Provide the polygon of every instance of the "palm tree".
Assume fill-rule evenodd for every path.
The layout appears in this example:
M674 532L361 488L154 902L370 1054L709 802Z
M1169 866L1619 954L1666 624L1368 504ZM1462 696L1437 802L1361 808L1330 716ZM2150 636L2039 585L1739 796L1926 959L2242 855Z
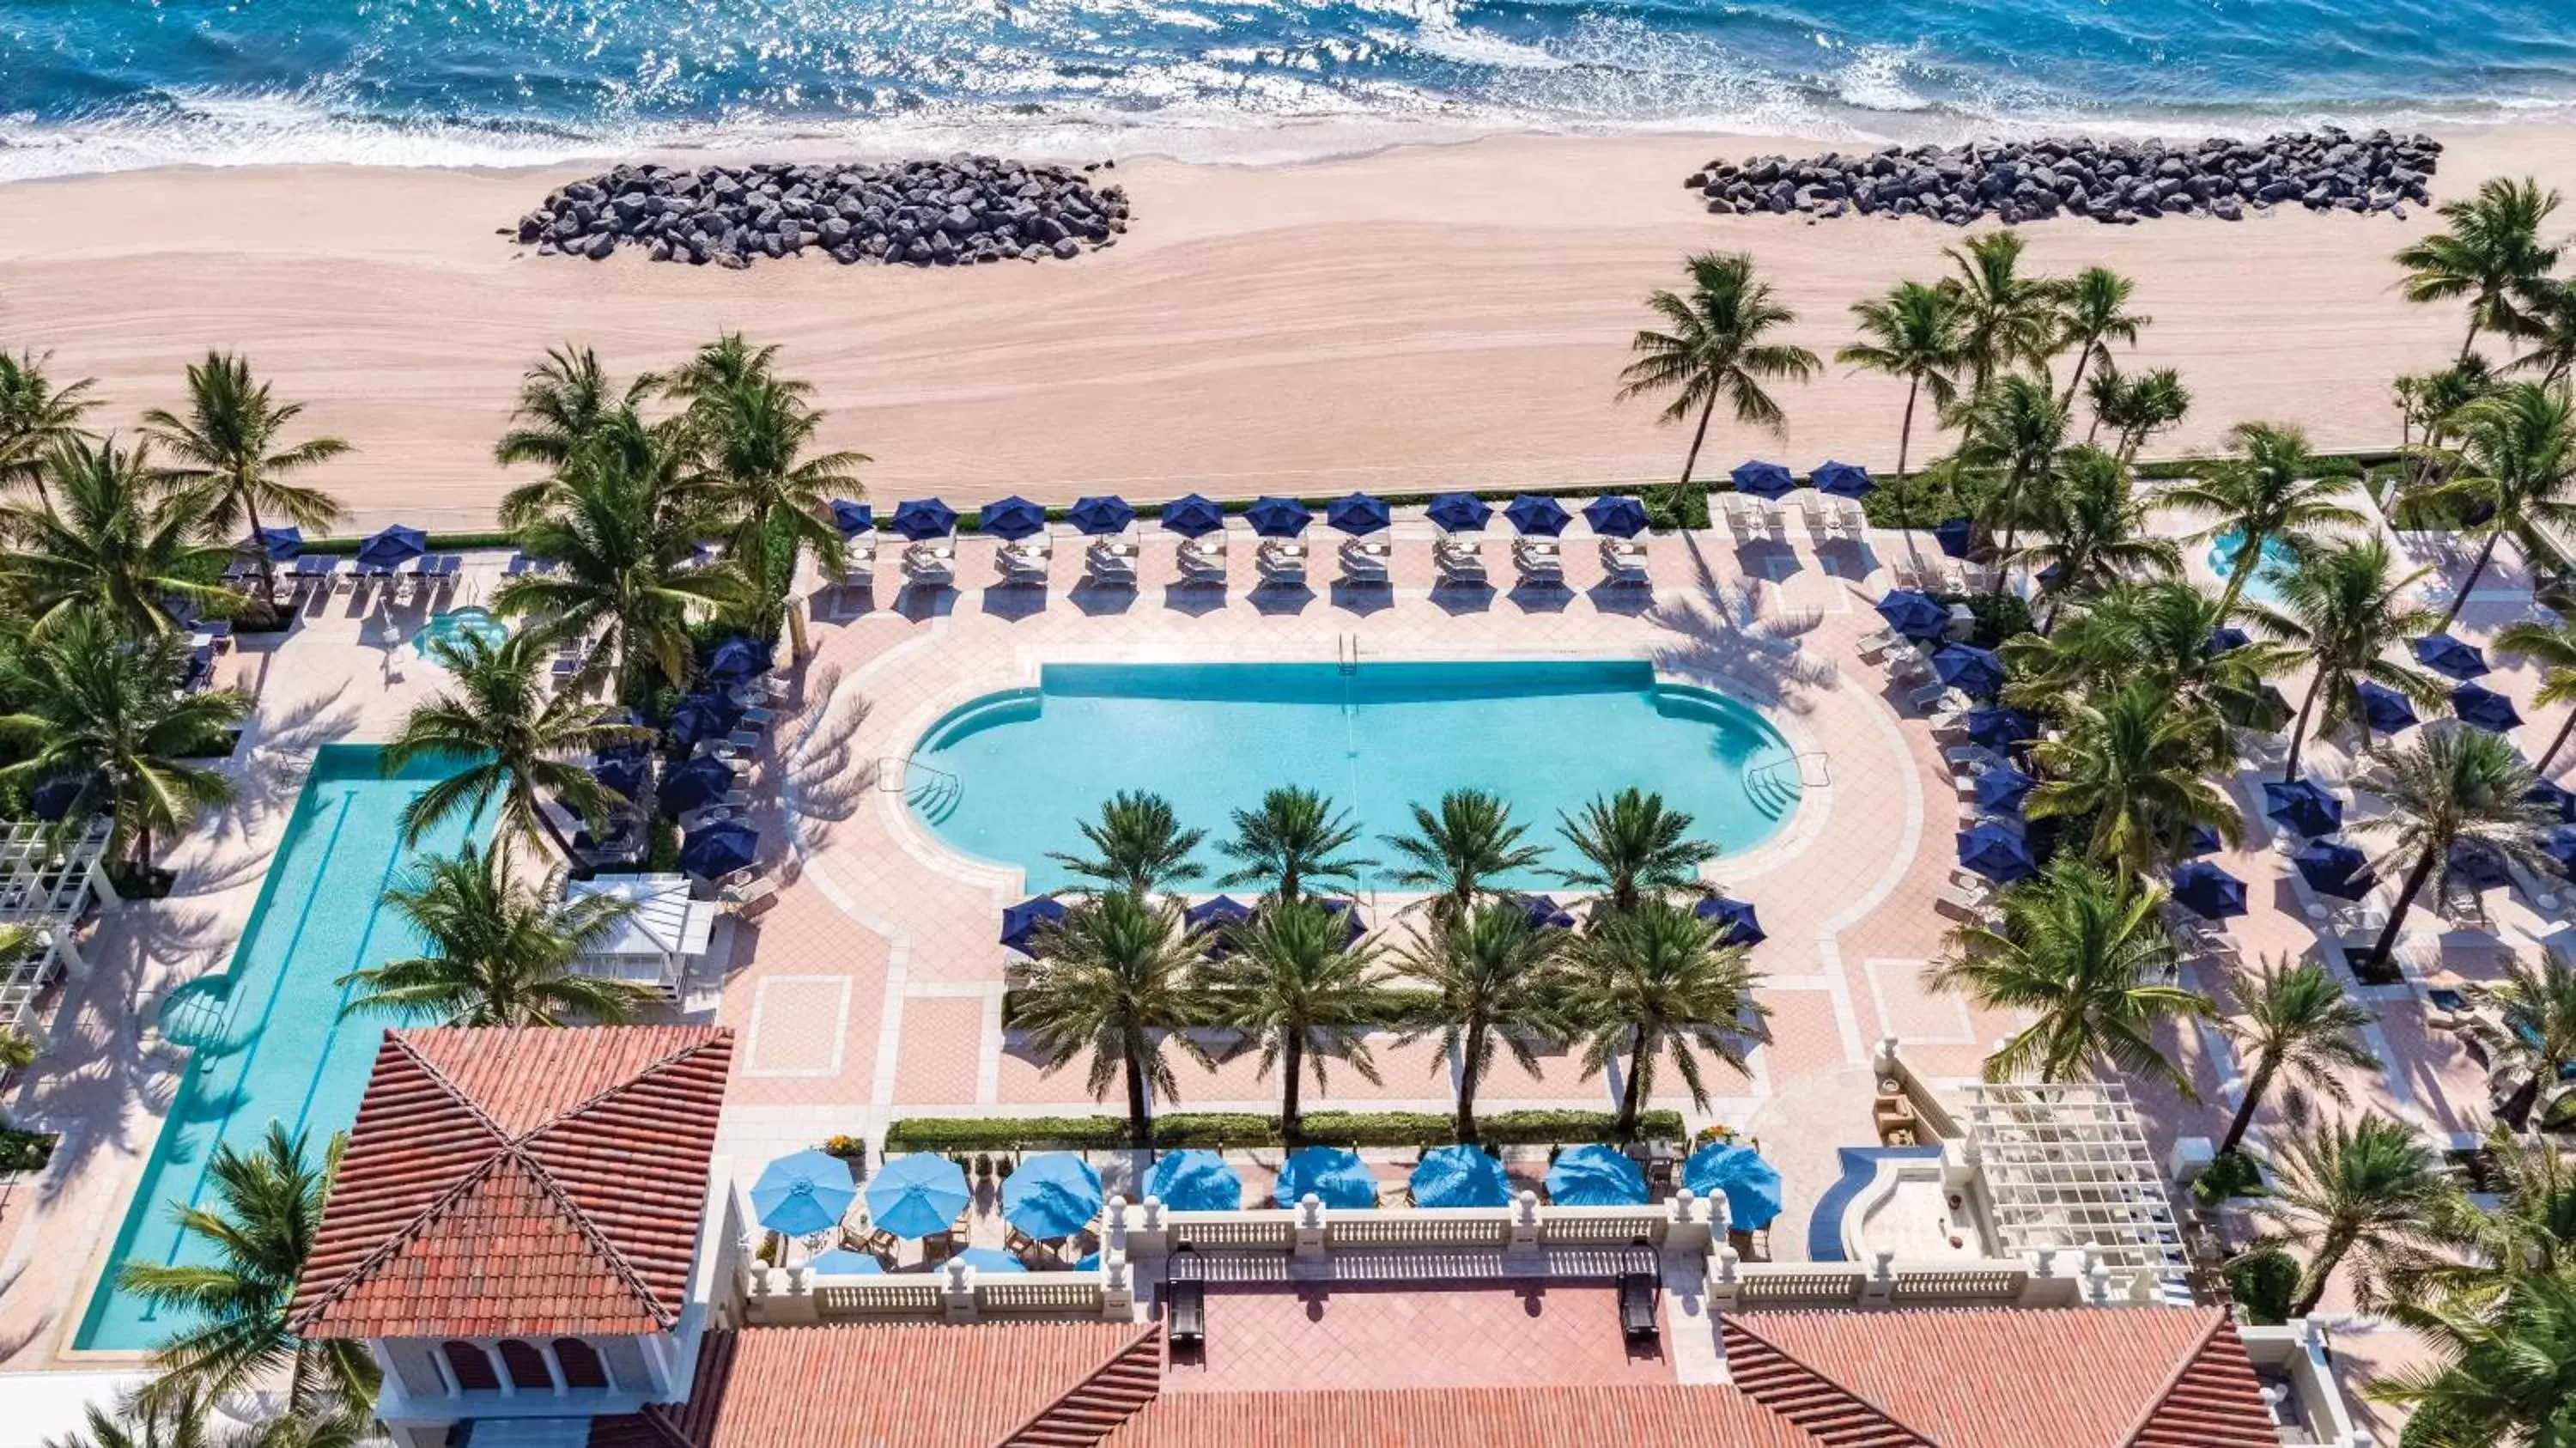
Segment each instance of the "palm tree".
M59 448L84 436L80 419L102 403L90 395L95 379L79 379L57 389L45 373L52 354L0 352L0 495L24 487L35 489L40 503L47 501L45 486L48 457Z
M2024 634L2001 644L2010 677L2005 698L2019 706L2052 710L2074 693L2112 694L2132 680L2148 679L2171 694L2176 709L2212 711L2232 726L2278 730L2287 718L2276 719L2267 680L2287 670L2292 660L2284 646L2257 641L2235 649L2211 650L2208 640L2229 619L2217 600L2187 580L2167 578L2138 583L2115 581L2084 601L2048 635Z
M2540 666L2543 681L2533 700L2540 708L2576 704L2576 620L2559 617L2550 621L2526 620L2508 625L2497 632L2492 643L2499 651L2520 656ZM2548 778L2556 758L2576 730L2576 708L2571 710L2534 768L2537 775Z
M2107 359L2086 384L2085 393L2093 418L2086 440L2094 440L2105 425L2112 428L2115 438L2114 452L2124 463L2133 464L2144 445L2154 435L2178 425L2188 413L2193 398L2174 368L2156 368L2132 376L2113 369Z
M0 770L0 787L22 789L57 778L82 781L64 818L79 821L105 812L114 820L116 848L127 851L139 870L152 870L155 837L180 830L202 809L230 801L234 788L227 775L192 762L229 755L232 729L247 713L248 701L230 689L185 693L179 688L188 666L184 644L173 638L124 639L107 619L87 611L71 615L51 634L32 639L11 657L0 679L0 696L11 701L14 711L0 718L0 737L25 750L24 756Z
M1441 1041L1436 1059L1457 1075L1457 1139L1471 1144L1478 1140L1475 1116L1476 1094L1493 1061L1498 1043L1529 1073L1540 1069L1532 1038L1563 1029L1552 1009L1554 988L1561 976L1562 932L1532 924L1526 912L1508 903L1489 903L1436 919L1400 956L1405 975L1437 995L1437 1004L1402 1034L1405 1044L1436 1033Z
M2345 502L2352 486L2347 476L2324 476L2303 431L2295 426L2247 421L2229 431L2230 459L2166 489L2163 498L2169 504L2213 518L2212 526L2193 536L2193 542L2211 541L2232 533L2238 541L2222 596L2222 612L2231 610L2254 571L2261 566L2266 545L2277 538L2294 547L2307 545L2318 529L2362 527L2365 515Z
M1909 281L1900 283L1883 296L1852 305L1864 340L1838 350L1834 359L1840 364L1904 379L1908 388L1901 422L1897 478L1906 476L1911 431L1919 398L1928 392L1938 415L1950 411L1958 394L1952 372L1959 364L1959 312L1952 294L1939 287Z
M2430 1346L2432 1362L2381 1377L2368 1387L2369 1396L2410 1410L2403 1448L2560 1448L2576 1439L2576 1273L2562 1272L2524 1276L2492 1302L2395 1303L2390 1314Z
M1169 801L1157 793L1119 791L1102 804L1098 820L1077 825L1093 852L1089 857L1054 851L1047 857L1078 878L1099 881L1141 898L1201 877L1205 869L1189 859L1205 838L1205 830L1183 830Z
M2541 242L2541 228L2562 200L2556 191L2543 192L2531 178L2517 181L2499 177L2484 181L2473 198L2445 203L2438 211L2448 229L2431 233L2395 253L2395 262L2409 271L2402 290L2409 301L2430 302L2469 298L2469 323L2459 356L2468 358L2482 329L2510 336L2527 335L2531 325L2522 310L2539 302L2562 248Z
M2376 1070L2378 1060L2357 1034L2376 1019L2368 1009L2349 999L2320 961L2289 962L2286 958L2265 963L2241 989L2245 1015L2227 1019L2224 1026L2253 1064L2244 1074L2243 1098L2219 1149L2220 1155L2237 1150L2275 1076L2288 1073L2292 1120L2304 1119L2304 1091L2313 1090L2340 1104L2348 1103L2350 1093L2334 1073L2336 1069Z
M1795 313L1777 301L1769 284L1754 279L1752 258L1744 254L1700 253L1685 262L1692 286L1687 295L1658 290L1646 302L1670 331L1640 330L1631 342L1638 359L1623 371L1619 399L1666 393L1675 394L1657 420L1669 423L1697 420L1678 486L1688 486L1717 402L1726 400L1737 422L1780 431L1784 414L1762 383L1774 380L1806 381L1821 365L1814 353L1803 347L1764 340L1776 329L1795 322Z
M2411 486L2420 488L2438 478L2447 422L2470 403L2495 393L2502 384L2485 357L2473 354L2437 371L2397 380L2405 389L2400 399L2411 404L2411 428L2420 438L2415 450L2417 468Z
M1613 913L1634 913L1647 893L1696 885L1699 868L1720 853L1716 844L1691 837L1692 815L1666 807L1660 793L1648 793L1631 786L1608 798L1596 796L1575 816L1560 815L1559 833L1586 862L1585 868L1560 873L1565 885L1606 895Z
M268 383L254 381L245 358L211 351L204 363L188 368L189 411L185 420L157 407L142 414L148 436L178 460L161 474L169 482L210 496L200 523L211 542L222 543L249 536L260 573L263 602L274 610L275 572L267 548L255 546L265 519L279 519L301 529L324 529L345 516L342 507L328 493L290 481L291 475L349 452L348 443L325 435L281 446L281 432L303 412L303 403L275 403Z
M2526 335L2532 339L2531 350L2507 363L2509 369L2539 369L2544 386L2565 382L2576 367L2576 285L2553 277L2544 279L2525 311Z
M1702 1052L1741 1074L1749 1073L1749 1048L1769 1039L1768 1009L1753 998L1758 981L1745 946L1721 944L1718 924L1698 917L1688 905L1650 896L1628 911L1614 915L1568 946L1569 978L1559 1002L1559 1019L1580 1024L1588 1036L1581 1072L1589 1080L1624 1054L1624 1079L1613 1135L1631 1139L1654 1090L1654 1078L1666 1054L1702 1112L1712 1099L1699 1057Z
M2525 798L2539 782L2505 739L2484 731L2465 728L2422 731L2407 749L2378 753L2359 787L2382 798L2385 810L2355 824L2356 831L2390 838L2381 864L2407 862L2403 885L2370 957L2375 968L2383 971L2418 894L2428 881L2436 881L2439 895L2449 894L2452 849L2457 845L2474 845L2532 870L2546 867L2539 846L2556 817L2552 806Z
M843 566L844 540L833 521L830 506L833 497L861 492L854 468L871 460L855 450L807 455L824 415L807 404L794 387L768 376L743 379L691 399L691 426L704 459L702 481L711 506L733 522L727 552L748 580L766 626L774 630L777 612L785 611L797 654L805 651L801 613L784 605L804 553L810 549L835 578Z
M181 1383L157 1397L147 1392L125 1394L112 1410L95 1402L84 1407L84 1429L64 1438L46 1440L45 1448L355 1448L375 1438L370 1414L340 1406L329 1412L289 1413L227 1433L219 1433L211 1421L216 1410L211 1398L192 1383Z
M2148 505L2136 496L2128 468L2111 455L2087 444L2065 449L2056 461L2056 486L2034 501L2032 513L2045 539L2008 555L2007 562L2030 569L2047 580L2040 587L2050 604L2041 632L2053 626L2063 599L2087 592L2101 574L2115 578L2178 572L2182 561L2176 543L2149 531Z
M2439 1249L2390 1273L2390 1293L2400 1302L2486 1305L2506 1296L2518 1282L2576 1272L2576 1161L2543 1135L2522 1132L2502 1122L2490 1122L2480 1146L2489 1201L2474 1200L2461 1190L2445 1193L2427 1217L2426 1230Z
M1201 955L1174 903L1150 899L1147 889L1116 890L1076 904L1059 924L1044 929L1038 943L1039 969L1016 995L1014 1028L1024 1033L1046 1072L1054 1072L1079 1057L1088 1056L1087 1087L1095 1100L1105 1097L1114 1076L1123 1074L1131 1142L1140 1147L1151 1144L1150 1098L1177 1099L1177 1078L1163 1052L1168 1046L1213 1069L1213 1059L1188 1032L1209 1019L1198 985Z
M2005 892L1999 924L1963 926L1950 935L1950 953L1927 970L1924 983L1935 991L1960 991L1983 1010L2027 1012L2033 1019L1987 1057L1983 1068L1989 1081L2034 1076L2045 1083L2072 1079L2098 1060L2126 1071L2159 1076L2187 1099L2196 1099L2188 1077L2156 1044L2152 1032L2164 1022L2211 1017L2216 1008L2206 996L2173 983L2178 951L2157 912L2165 893L2154 883L2107 872L2068 855L2059 855L2043 874Z
M1980 387L1967 403L1960 457L1964 464L1992 474L2000 481L1992 500L1986 526L2003 530L2002 553L2008 558L2016 552L2018 531L2034 497L2044 498L2054 491L2057 467L2064 444L2067 417L2042 378L2014 373ZM2008 570L1998 568L1995 590L2000 595Z
M2419 492L2419 498L2480 506L2487 515L2468 529L2485 535L2477 558L2438 625L2445 629L2455 619L2484 572L2500 539L2510 535L2534 564L2560 562L2564 553L2558 541L2576 521L2576 432L2572 429L2568 391L2517 381L2463 407L2443 424L2458 446L2440 459L2446 479Z
M477 815L499 794L504 828L569 857L569 845L542 805L549 795L597 830L616 801L581 762L606 747L647 736L639 727L608 722L608 710L569 691L549 693L546 684L552 642L543 630L515 632L496 644L475 633L435 642L430 656L451 673L457 687L413 708L384 750L383 765L389 774L420 758L445 758L460 767L413 799L401 813L406 842L417 842L428 830L459 814Z
M249 1150L217 1144L205 1170L213 1204L173 1206L181 1229L206 1243L210 1260L168 1263L130 1259L119 1268L116 1285L180 1324L154 1356L164 1376L146 1391L147 1398L165 1402L189 1390L211 1400L281 1372L287 1377L290 1410L303 1414L341 1402L362 1409L374 1400L378 1374L365 1343L356 1340L307 1340L288 1328L287 1313L317 1234L346 1138L334 1136L317 1163L309 1159L307 1138L273 1121L265 1137Z
M1338 1055L1372 1085L1381 1081L1366 1034L1386 1021L1385 976L1377 967L1374 945L1345 945L1345 921L1322 902L1282 895L1265 902L1248 927L1235 933L1235 951L1208 972L1207 996L1212 1024L1239 1033L1245 1050L1257 1044L1262 1079L1278 1068L1283 1082L1281 1125L1283 1140L1292 1148L1302 1143L1301 1086L1310 1069L1319 1090L1327 1086L1325 1058Z
M2103 698L2069 701L2067 725L2061 736L2033 747L2045 778L2029 793L2025 812L2032 818L2090 820L2086 857L2136 876L2149 870L2197 826L2211 828L2232 845L2242 838L2242 819L2233 801L2207 777L2231 762L2235 754L2214 711L2177 707L2172 695L2152 679L2134 679Z
M46 456L49 501L0 506L0 529L15 545L0 557L0 577L17 593L38 633L61 627L73 613L102 609L137 634L163 634L175 628L169 604L180 599L219 613L236 597L218 582L231 550L201 543L211 499L197 492L170 492L161 485L145 444L121 450L111 438L94 444L74 438Z
M2290 1134L2273 1160L2275 1193L2258 1201L2257 1212L2280 1225L2283 1238L2311 1253L2289 1318L2310 1316L2321 1299L2336 1268L2358 1247L2353 1284L2355 1301L2366 1310L2377 1304L2382 1283L2415 1257L2425 1224L2446 1189L2435 1153L2415 1129L2373 1112L2354 1120L2339 1119Z
M581 973L575 961L604 941L631 912L630 903L605 896L566 897L559 867L534 887L516 874L505 842L485 852L468 840L453 855L424 855L383 897L426 943L426 953L348 972L336 983L362 990L343 1010L434 1014L441 1023L468 1026L557 1026L575 1018L616 1025L633 1019L654 997L648 985Z
M1435 890L1434 911L1453 922L1468 913L1493 877L1534 868L1545 858L1542 848L1519 843L1527 828L1511 821L1508 803L1483 790L1463 789L1445 793L1436 812L1418 803L1410 806L1416 829L1411 834L1384 836L1384 842L1404 861L1394 873L1398 884Z
M621 390L609 379L593 350L568 343L549 350L544 359L525 374L511 426L495 447L495 460L506 465L533 461L560 470L622 416L632 416L665 382L653 373L641 374Z
M2061 409L2071 409L2087 370L2097 353L2106 359L2112 342L2135 346L2143 328L2153 322L2151 317L2126 310L2135 285L2131 280L2104 266L2087 267L2056 288L2056 333L2050 345L2055 352L2075 348L2076 361L2060 400Z
M2244 612L2256 629L2287 646L2289 656L2313 671L2293 726L2282 777L2284 782L2298 778L2302 747L2314 722L2316 734L2330 734L2348 721L2364 718L2356 685L2372 681L2428 706L2439 705L2448 695L2433 676L2395 657L2406 640L2424 632L2430 613L2407 601L2426 570L2395 576L2395 557L2382 537L2374 536L2299 554L2278 587L2280 606L2253 605Z
M1257 809L1231 811L1234 834L1218 848L1240 866L1217 881L1222 886L1261 883L1282 901L1297 901L1307 885L1334 882L1355 884L1361 871L1375 866L1375 860L1341 854L1360 838L1361 829L1318 792L1297 785L1268 790Z
M1963 248L1944 249L1954 272L1939 285L1950 295L1959 313L1959 357L1970 368L1972 400L1997 374L2021 364L2043 362L2059 340L2056 288L2048 279L2024 275L2019 268L2025 242L2019 233L2008 228L1972 238Z
M2545 949L2537 966L2518 959L2508 964L2504 980L2488 987L2488 999L2498 1010L2506 1029L2501 1052L2522 1069L2525 1080L2496 1112L2500 1121L2517 1131L2525 1128L2543 1092L2557 1089L2576 1065L2576 968L2556 949Z

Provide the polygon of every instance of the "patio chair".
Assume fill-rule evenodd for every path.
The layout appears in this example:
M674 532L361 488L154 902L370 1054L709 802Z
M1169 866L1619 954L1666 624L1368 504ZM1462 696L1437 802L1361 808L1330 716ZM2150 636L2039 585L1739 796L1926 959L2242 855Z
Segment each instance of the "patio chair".
M1622 1273L1617 1280L1620 1319L1624 1337L1630 1341L1654 1341L1659 1335L1656 1311L1656 1282L1653 1274L1644 1272Z
M1600 560L1608 582L1623 585L1643 584L1648 582L1647 550L1643 545L1629 539L1603 538L1599 545Z

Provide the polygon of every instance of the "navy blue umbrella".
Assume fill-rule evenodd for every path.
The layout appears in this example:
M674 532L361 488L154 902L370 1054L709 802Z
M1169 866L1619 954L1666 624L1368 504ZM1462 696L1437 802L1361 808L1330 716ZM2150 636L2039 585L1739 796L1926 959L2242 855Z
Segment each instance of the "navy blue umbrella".
M2315 839L2304 846L2291 858L2300 874L2317 893L2343 899L2357 900L2367 896L2377 883L2364 854L2352 845L2331 839Z
M2413 641L2413 655L2419 663L2457 681L2465 681L2481 676L2490 670L2479 649L2445 633L2437 633Z
M356 555L357 564L367 568L390 568L417 558L427 551L426 535L422 530L401 525L393 525L379 531L364 542Z
M1905 637L1918 640L1939 638L1947 629L1949 622L1948 610L1928 594L1918 590L1899 589L1890 591L1875 604L1875 610L1889 626Z
M1040 896L1010 906L1003 912L1000 944L1025 954L1034 954L1033 946L1040 929L1061 923L1067 916L1067 906L1052 897Z
M1829 460L1816 468L1811 476L1811 483L1819 492L1852 498L1864 497L1873 490L1875 485L1867 471L1858 465Z
M2204 644L2204 653L2214 656L2249 646L2252 638L2242 629L2229 624L2213 630Z
M742 709L725 696L709 693L698 693L684 697L674 710L669 727L672 738L683 748L694 748L698 743L727 736L741 720Z
M1511 897L1511 903L1523 911L1532 929L1570 929L1576 924L1575 917L1550 896L1541 894L1524 894Z
M1987 707L1970 710L1966 722L1966 732L1972 742L1994 750L2037 739L2039 732L2038 721L2018 708Z
M84 777L75 775L58 775L38 783L29 793L29 807L38 820L50 823L65 819L76 802L87 781Z
M1962 517L1943 520L1935 524L1931 531L1941 552L1951 558L1966 558L1972 544L1974 528L1973 520Z
M2018 768L2007 766L2002 768L1988 770L1975 778L1974 791L1977 805L1984 810L2006 813L2019 813L2028 794L2038 781Z
M2264 786L2266 817L2298 834L2313 837L2334 833L2342 825L2343 803L2314 782L2302 779L2293 782L2265 781Z
M1220 505L1204 496L1192 493L1166 503L1160 511L1159 522L1164 529L1195 539L1224 528L1224 513Z
M769 642L735 634L720 642L709 655L704 676L714 683L729 686L742 683L768 672L774 663L774 647Z
M1991 697L2000 690L2005 680L2005 669L2000 657L1991 650L1971 645L1954 643L1945 645L1933 653L1930 663L1943 683L1976 697Z
M303 548L303 538L299 528L287 527L262 527L251 541L272 563L289 561L299 556Z
M1310 524L1313 515L1307 507L1294 499L1265 495L1257 500L1246 510L1246 518L1257 535L1265 537L1293 537L1302 533Z
M642 795L647 769L644 759L638 758L602 759L592 770L595 780L603 787L619 797L632 801Z
M1221 893L1212 899L1189 907L1184 912L1185 923L1191 934L1202 934L1208 937L1203 953L1211 959L1220 958L1231 950L1226 938L1233 926L1252 919L1252 908Z
M1124 532L1136 518L1136 509L1122 498L1112 495L1095 495L1080 498L1068 512L1068 519L1079 532L1088 536L1107 536Z
M893 528L907 540L920 541L947 536L955 529L957 513L941 500L934 497L923 499L908 499L899 503L893 519Z
M1329 503L1326 510L1326 521L1335 529L1354 536L1364 536L1387 528L1391 522L1391 510L1382 499L1366 493L1354 492Z
M1325 900L1324 907L1328 914L1339 917L1344 923L1344 948L1355 944L1367 934L1366 923L1357 909L1355 901L1348 899Z
M2373 681L2363 680L2355 685L2360 710L2368 727L2377 733L2393 735L2420 722L2410 700L2396 691Z
M1631 538L1648 528L1648 518L1640 500L1627 496L1601 496L1588 503L1583 511L1588 525L1597 534L1610 537Z
M1431 500L1426 513L1431 521L1445 531L1454 532L1480 531L1488 524L1492 511L1491 506L1470 492L1446 492L1438 495Z
M1520 534L1554 537L1561 534L1570 523L1572 515L1553 497L1533 494L1519 494L1505 508L1506 517Z
M2544 780L2537 783L2524 797L2526 801L2548 806L2562 822L2576 823L2576 795L2552 782Z
M829 504L834 526L847 539L874 528L873 509L867 504L845 499L834 499Z
M2478 728L2497 733L2507 732L2523 722L2509 698L2475 683L2461 683L2450 692L2453 713L2461 720Z
M746 825L729 821L690 832L680 851L679 864L690 875L705 879L715 879L748 867L758 858L759 836Z
M1045 512L1041 506L1025 498L1014 495L982 504L978 518L978 532L1008 541L1017 541L1043 531L1046 526Z
M2222 919L2248 913L2245 883L2214 864L2204 860L2190 860L2175 868L2171 875L2172 898L2205 918Z
M1776 500L1797 488L1796 480L1786 467L1777 463L1755 460L1741 464L1731 471L1730 477L1738 491L1761 498Z
M2540 846L2542 853L2548 856L2558 867L2561 874L2572 880L2576 880L2576 828L2563 825L2552 830Z
M2186 859L2215 853L2225 842L2216 830L2206 825L2194 825L2186 837L2180 852Z
M2036 874L2036 867L2022 838L1997 823L1988 820L1956 835L1958 856L1963 866L1998 883L2009 884Z
M2447 858L2447 869L2452 878L2464 881L2474 892L2510 884L2511 877L2504 858L2491 847L2475 840L2460 840L2451 845Z
M1718 944L1752 946L1768 937L1759 923L1755 906L1749 902L1712 897L1702 899L1695 907L1694 913L1701 918L1719 923Z
M669 773L663 781L658 798L664 812L673 815L684 814L716 802L736 786L736 775L724 761L710 756L689 761Z

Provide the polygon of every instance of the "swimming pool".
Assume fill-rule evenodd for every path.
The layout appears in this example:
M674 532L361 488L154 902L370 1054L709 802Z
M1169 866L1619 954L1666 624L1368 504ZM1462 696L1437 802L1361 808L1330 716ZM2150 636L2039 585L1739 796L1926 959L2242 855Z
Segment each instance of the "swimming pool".
M1496 881L1511 888L1550 888L1575 858L1556 833L1557 815L1627 785L1662 792L1667 804L1695 816L1695 833L1736 855L1768 839L1794 809L1801 791L1798 765L1778 731L1755 710L1710 690L1660 682L1645 661L1366 663L1347 674L1334 664L1047 665L1037 687L987 695L948 713L922 736L903 781L912 812L946 843L972 857L1024 869L1032 892L1079 883L1047 858L1049 851L1087 852L1077 826L1119 789L1160 792L1187 825L1210 832L1197 857L1213 879L1225 866L1214 845L1234 808L1253 806L1268 788L1295 783L1327 793L1365 832L1356 854L1386 856L1378 836L1411 829L1410 804L1435 804L1444 791L1474 786L1501 796L1546 856L1540 868ZM1394 887L1383 869L1367 886Z
M208 1159L217 1145L252 1146L276 1119L311 1133L316 1154L331 1132L349 1128L389 1016L341 1017L339 975L417 951L420 941L405 921L381 905L381 894L416 853L402 846L397 816L409 801L455 766L438 760L419 761L392 779L380 774L380 751L370 746L323 747L269 867L263 890L226 975L174 991L160 1014L162 1032L194 1051L75 1343L81 1349L138 1350L158 1347L173 1325L111 1286L116 1265L131 1258L167 1263L200 1250L172 1221L171 1203L198 1201ZM451 824L424 837L422 849L451 852L478 825Z
M2295 563L2295 555L2279 537L2265 539L2254 575L2240 591L2240 598L2278 608L2283 603L2279 587ZM2235 559L2244 542L2244 534L2239 530L2230 529L2216 538L2207 557L2208 566L2223 583L2231 576Z

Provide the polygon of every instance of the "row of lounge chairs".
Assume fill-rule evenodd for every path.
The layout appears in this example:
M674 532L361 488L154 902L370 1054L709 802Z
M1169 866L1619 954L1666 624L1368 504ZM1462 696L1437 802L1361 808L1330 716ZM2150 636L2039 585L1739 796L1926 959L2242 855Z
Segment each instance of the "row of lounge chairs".
M1093 586L1134 586L1141 548L1126 538L1099 538L1083 549L1085 581ZM1488 582L1481 538L1451 533L1434 541L1434 557L1441 585L1470 586ZM1042 586L1049 580L1054 552L1052 542L1042 537L1002 544L995 553L1001 583ZM908 584L937 586L954 583L957 549L953 537L909 543L901 553L901 568ZM1383 584L1391 581L1392 546L1382 539L1352 538L1335 548L1335 559L1344 583ZM1222 583L1228 575L1229 543L1222 533L1179 541L1175 561L1184 583ZM1519 536L1510 543L1510 559L1521 584L1563 585L1563 552L1555 539ZM1262 539L1255 551L1255 569L1264 583L1304 583L1313 551L1300 540ZM1645 545L1628 539L1603 538L1597 550L1607 583L1642 586L1650 581ZM855 588L873 579L874 545L855 544L842 583Z
M289 604L301 604L309 598L341 591L358 592L373 584L382 584L389 600L409 584L415 598L424 599L437 589L452 585L462 573L464 558L457 554L425 555L406 564L391 566L365 566L349 559L312 555L299 556L287 570L283 578Z
M1723 495L1722 515L1730 532L1738 542L1773 540L1785 541L1793 516L1815 542L1855 542L1864 536L1870 525L1859 503L1838 497L1818 496L1808 505L1776 503L1746 494L1734 493Z

